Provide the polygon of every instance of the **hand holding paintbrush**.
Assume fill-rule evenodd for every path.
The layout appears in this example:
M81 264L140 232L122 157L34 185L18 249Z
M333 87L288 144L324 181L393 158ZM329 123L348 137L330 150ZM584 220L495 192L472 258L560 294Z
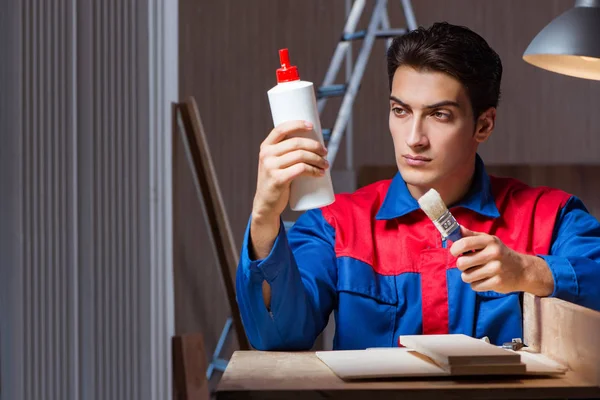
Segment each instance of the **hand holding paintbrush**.
M507 293L519 291L527 292L542 296L547 296L552 293L554 285L553 278L548 266L542 258L516 252L508 247L497 237L486 233L474 232L460 226L448 209L437 191L431 189L418 200L420 207L431 220L440 232L444 240L450 240L454 242L450 250L451 254L459 258L456 262L456 267L462 272L461 279L476 291L495 291L501 293Z

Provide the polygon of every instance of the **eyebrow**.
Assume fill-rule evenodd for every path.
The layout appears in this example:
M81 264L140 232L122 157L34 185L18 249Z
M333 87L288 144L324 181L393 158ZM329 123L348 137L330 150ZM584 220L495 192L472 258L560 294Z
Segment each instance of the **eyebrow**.
M426 109L433 109L446 106L453 106L460 109L461 108L459 104L460 103L458 103L454 101L446 100L431 105L427 105L423 107ZM396 102L402 106L407 108L411 108L410 106L394 96L390 96L390 100Z

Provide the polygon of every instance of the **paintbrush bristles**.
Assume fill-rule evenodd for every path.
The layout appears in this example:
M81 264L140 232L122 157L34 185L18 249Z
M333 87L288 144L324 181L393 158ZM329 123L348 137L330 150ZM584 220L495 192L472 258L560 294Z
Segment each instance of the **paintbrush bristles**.
M421 197L418 201L420 207L431 220L441 234L444 240L450 238L453 242L461 238L460 226L454 217L447 208L438 192L431 188L426 194Z
M420 207L426 214L431 220L436 221L443 215L448 211L448 210L441 197L439 193L435 189L431 189L421 197L418 201Z

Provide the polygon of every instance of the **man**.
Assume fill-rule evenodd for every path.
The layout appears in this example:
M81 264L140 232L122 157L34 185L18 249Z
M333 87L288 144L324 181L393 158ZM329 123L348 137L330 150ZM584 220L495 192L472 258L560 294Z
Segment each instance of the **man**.
M280 217L288 201L290 181L301 174L319 176L327 167L326 150L316 141L286 136L312 127L299 120L278 125L261 145L257 189L237 275L237 294L245 330L254 348L269 350L309 350L334 310L336 322L334 349L358 349L377 346L395 346L400 334L462 333L475 337L487 336L497 344L522 336L521 291L541 296L553 296L600 310L600 224L587 211L579 199L551 188L530 188L517 180L489 177L477 152L478 146L489 138L495 125L502 70L500 58L479 35L465 28L439 22L428 29L421 28L395 39L388 52L388 68L391 92L389 122L399 173L391 180L378 182L350 194L338 195L334 204L304 213L286 235ZM445 243L432 223L418 207L417 199L432 187L436 189L461 226L463 238L453 243Z

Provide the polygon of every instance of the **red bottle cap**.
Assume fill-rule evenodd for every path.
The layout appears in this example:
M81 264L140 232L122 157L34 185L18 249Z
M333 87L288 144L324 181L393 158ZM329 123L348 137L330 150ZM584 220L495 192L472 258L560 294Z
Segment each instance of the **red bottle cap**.
M279 52L281 68L277 69L276 74L278 83L300 80L300 79L297 67L290 65L288 50L287 48L283 49L280 49Z

